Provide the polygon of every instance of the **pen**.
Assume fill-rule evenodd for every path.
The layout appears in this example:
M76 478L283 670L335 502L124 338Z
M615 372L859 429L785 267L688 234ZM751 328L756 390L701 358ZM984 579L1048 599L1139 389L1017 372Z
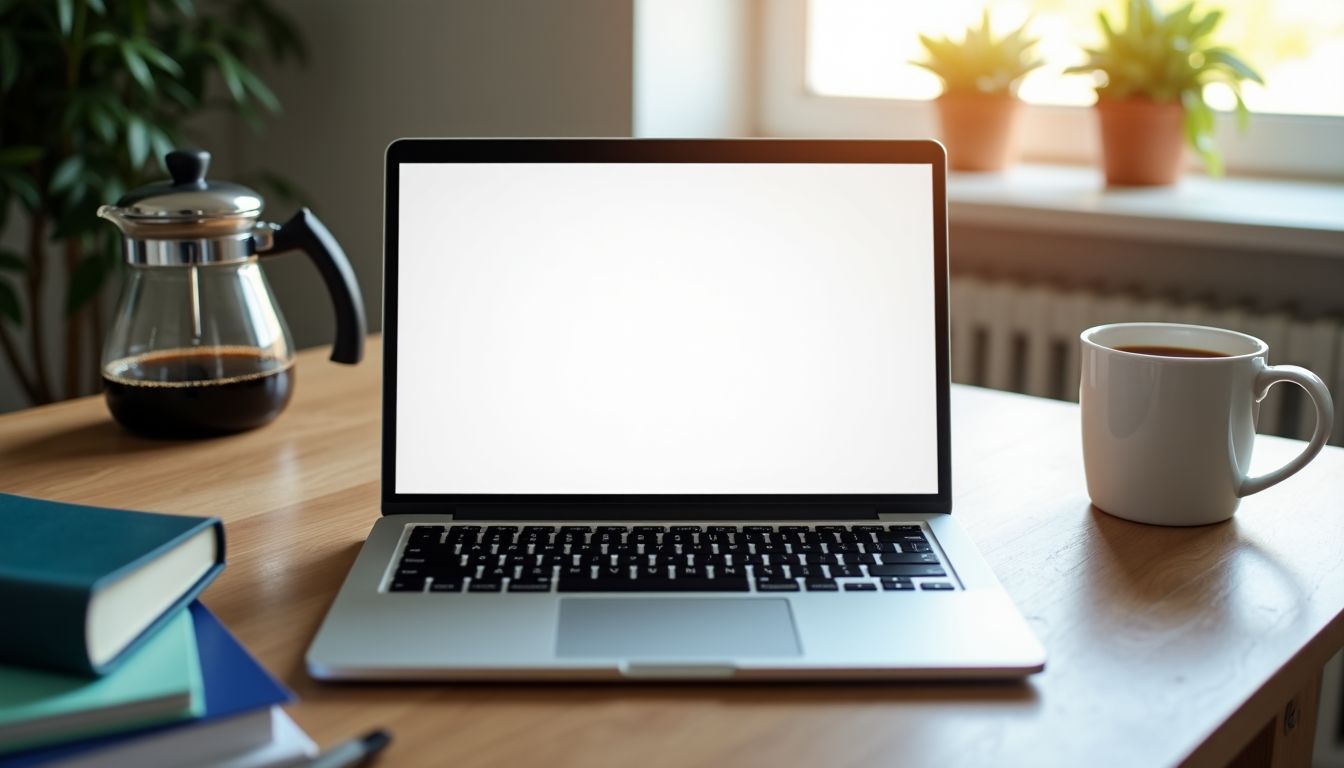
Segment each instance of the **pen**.
M304 768L346 768L363 763L385 747L391 741L391 735L386 730L377 729L359 738L350 740L334 747L322 754L303 764Z

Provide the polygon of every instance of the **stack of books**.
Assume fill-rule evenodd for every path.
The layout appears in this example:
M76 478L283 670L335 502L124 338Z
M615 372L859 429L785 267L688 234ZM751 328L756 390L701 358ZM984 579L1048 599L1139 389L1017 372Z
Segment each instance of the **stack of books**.
M0 494L0 605L5 613L0 638L0 768L26 766L97 767L215 766L233 768L270 768L300 764L317 753L313 741L281 710L294 696L264 670L196 598L224 566L224 532L219 519L172 516L70 505Z

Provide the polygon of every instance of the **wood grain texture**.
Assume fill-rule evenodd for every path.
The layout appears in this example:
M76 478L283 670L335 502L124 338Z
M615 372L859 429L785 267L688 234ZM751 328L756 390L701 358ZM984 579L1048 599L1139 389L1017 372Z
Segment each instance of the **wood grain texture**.
M790 765L1071 766L1225 765L1302 691L1344 639L1344 449L1329 449L1300 475L1245 502L1232 522L1190 530L1147 527L1107 516L1089 505L1083 480L1077 406L982 390L953 388L955 511L1049 651L1048 669L1022 684L931 684L706 686L338 685L313 682L303 670L303 654L379 509L379 343L372 341L367 363L351 368L330 364L319 349L301 355L295 401L273 425L250 433L207 441L179 443L141 440L117 429L98 398L0 416L0 490L69 501L176 513L220 515L226 520L229 566L203 598L259 658L301 695L292 714L323 746L375 726L388 726L396 734L386 765ZM1298 452L1294 441L1260 438L1256 469L1272 467Z

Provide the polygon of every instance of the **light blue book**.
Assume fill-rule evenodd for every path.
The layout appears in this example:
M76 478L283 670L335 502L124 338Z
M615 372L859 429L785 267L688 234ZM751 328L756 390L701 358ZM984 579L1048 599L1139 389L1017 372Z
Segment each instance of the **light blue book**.
M199 716L204 710L204 687L192 618L186 610L179 612L108 675L93 679L0 665L0 753Z

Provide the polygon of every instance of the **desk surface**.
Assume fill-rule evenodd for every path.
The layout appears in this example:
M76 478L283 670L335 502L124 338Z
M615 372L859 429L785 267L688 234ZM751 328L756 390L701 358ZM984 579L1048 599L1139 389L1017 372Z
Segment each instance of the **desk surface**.
M100 399L91 398L0 417L0 490L83 503L222 517L226 522L230 565L203 598L257 656L300 694L292 715L324 747L380 724L396 734L386 765L837 765L1113 765L1224 764L1245 747L1344 642L1344 449L1333 448L1287 483L1246 500L1233 522L1195 529L1151 528L1110 517L1090 507L1083 484L1076 405L961 387L953 390L955 512L1049 651L1048 669L1023 684L492 686L322 684L307 678L301 659L378 511L379 344L371 341L368 362L353 369L327 363L321 349L301 355L295 401L275 424L252 433L195 443L152 442L131 437L112 424ZM1257 445L1257 468L1280 463L1301 444L1262 436Z

